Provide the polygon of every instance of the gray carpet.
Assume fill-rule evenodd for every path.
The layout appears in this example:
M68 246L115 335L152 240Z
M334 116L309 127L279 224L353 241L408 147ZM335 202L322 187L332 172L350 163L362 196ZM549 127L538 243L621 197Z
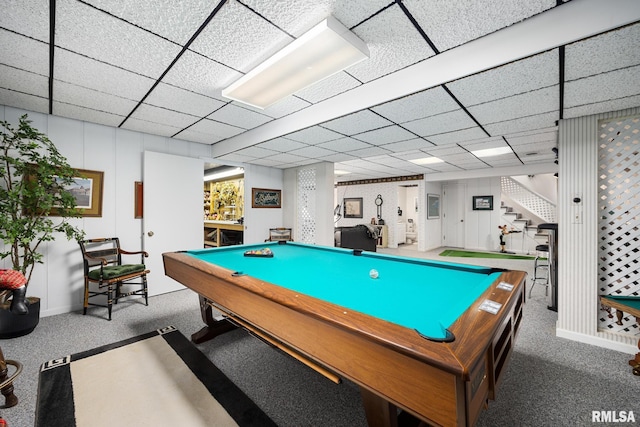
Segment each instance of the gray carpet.
M633 376L627 363L629 355L555 337L554 330L557 314L547 309L544 286L536 286L525 307L525 316L506 375L498 390L498 397L481 416L477 426L567 426L606 425L592 423L592 410L633 411L640 424L640 404L638 400L640 377ZM305 426L357 427L366 425L358 388L349 381L336 385L293 359L238 329L198 346L216 365L280 426L300 427ZM171 324L187 335L200 329L202 325L196 296L189 289L151 298L148 308L133 299L115 305L112 322L104 319L106 309L90 308L87 317L78 312L42 318L34 332L24 337L0 341L0 345L7 358L22 361L25 370L15 384L15 392L20 401L16 407L0 410L0 415L8 421L10 427L33 427L38 376L40 364L54 357L71 354L139 335ZM482 260L447 258L451 262L470 263L525 270L531 272L533 261L507 260ZM435 258L441 250L421 254L409 248L382 251L402 255ZM113 424L117 425L117 412Z

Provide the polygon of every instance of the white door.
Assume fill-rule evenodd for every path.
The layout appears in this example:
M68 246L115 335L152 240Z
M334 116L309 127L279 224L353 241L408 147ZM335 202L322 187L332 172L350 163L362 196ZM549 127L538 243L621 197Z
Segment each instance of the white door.
M443 246L464 248L465 239L465 226L464 222L465 218L464 200L465 192L465 187L461 184L448 184L443 187L443 201L442 205L443 219Z
M150 295L156 295L185 288L180 284L165 275L162 253L201 248L203 244L203 178L204 164L203 160L153 152L144 151L143 176L144 193L143 200L143 247L149 254L147 265L151 272L148 277Z

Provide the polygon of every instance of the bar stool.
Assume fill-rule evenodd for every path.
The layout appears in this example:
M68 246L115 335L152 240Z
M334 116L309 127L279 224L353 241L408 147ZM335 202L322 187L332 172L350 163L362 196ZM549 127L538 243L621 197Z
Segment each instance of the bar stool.
M539 282L545 286L545 295L549 294L548 293L549 281L549 260L548 258L549 248L548 244L542 244L536 246L536 257L534 261L534 275L529 294L530 299L532 292L534 285Z

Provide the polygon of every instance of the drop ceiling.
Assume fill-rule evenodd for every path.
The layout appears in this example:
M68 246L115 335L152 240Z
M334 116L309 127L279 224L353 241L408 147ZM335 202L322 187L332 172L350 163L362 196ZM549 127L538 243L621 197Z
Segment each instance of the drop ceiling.
M0 16L0 104L18 108L210 145L213 157L219 162L253 164L284 169L324 161L335 163L335 169L347 172L336 180L355 180L418 174L435 174L554 164L558 120L640 106L640 2L627 0L606 1L506 0L459 1L413 0L299 0L290 2L258 0L198 1L147 0L120 2L105 0L8 0ZM371 58L261 110L222 97L221 90L329 15L333 15L368 45ZM479 159L471 150L509 146L514 153ZM435 156L443 163L418 165L409 160Z

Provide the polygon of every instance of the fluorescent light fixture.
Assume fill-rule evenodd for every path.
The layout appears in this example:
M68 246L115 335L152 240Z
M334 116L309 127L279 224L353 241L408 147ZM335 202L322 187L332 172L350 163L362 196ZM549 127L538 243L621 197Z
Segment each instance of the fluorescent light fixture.
M424 165L431 164L441 163L445 162L441 159L436 157L427 157L425 158L421 158L409 160L411 162L418 165Z
M344 175L352 173L351 172L343 170L334 170L334 175L339 175L337 176Z
M477 157L481 158L482 157L489 157L494 156L511 153L513 152L511 148L507 146L508 147L501 147L471 151L471 153Z
M222 96L259 108L264 109L281 99L347 68L369 57L369 51L365 43L333 17L329 17L323 21L222 91Z
M204 176L204 181L210 181L219 179L236 175L243 174L244 172L243 168L233 168L235 169L230 169L219 172L214 173L207 175Z

